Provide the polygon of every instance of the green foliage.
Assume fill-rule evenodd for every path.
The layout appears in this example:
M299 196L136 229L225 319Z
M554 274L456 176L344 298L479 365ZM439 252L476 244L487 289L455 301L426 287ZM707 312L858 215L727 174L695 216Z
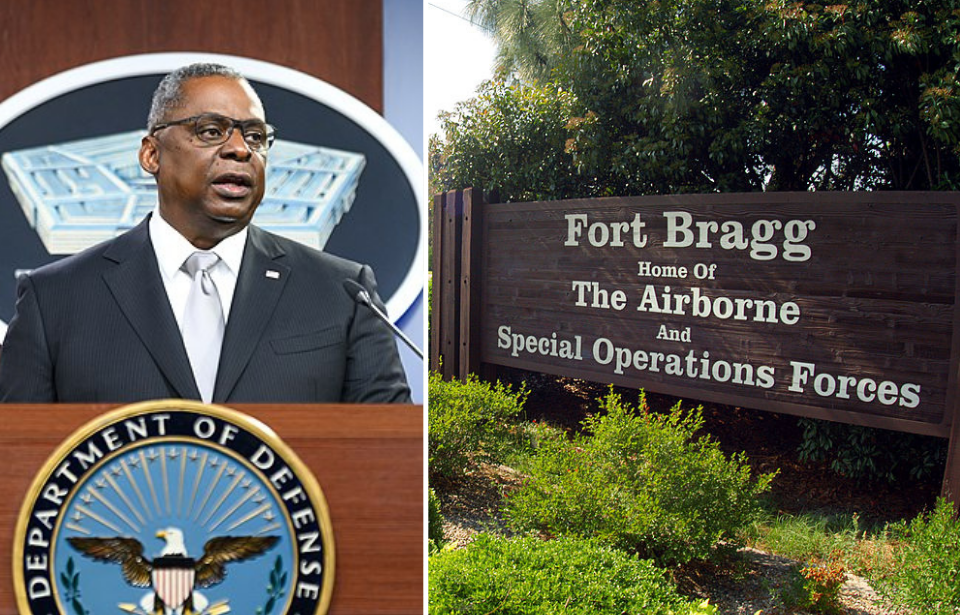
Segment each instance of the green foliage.
M710 607L688 605L653 564L591 541L568 539L545 541L533 538L505 539L481 534L473 543L464 549L444 551L429 558L429 611L431 615L542 614L585 615L635 613L650 614L711 613Z
M941 497L932 513L919 516L910 522L901 524L897 529L903 534L891 577L885 580L881 592L899 606L906 607L913 612L928 615L953 615L960 611L960 522L956 516L953 505Z
M684 414L677 405L668 415L649 414L642 394L639 413L612 391L601 403L602 413L584 420L584 432L572 440L549 440L542 443L531 462L529 479L508 499L507 514L512 525L519 530L533 530L563 536L595 537L613 545L655 559L662 564L712 558L721 542L731 546L742 528L760 515L757 497L768 489L772 474L753 480L743 453L727 458L713 440L693 437L703 422L699 410Z
M837 615L843 612L839 596L845 577L843 566L836 562L821 564L816 564L793 570L794 575L790 583L781 596L786 606L792 609L800 609L806 612L819 613L826 615Z
M572 155L564 150L569 134L566 127L571 120L574 100L570 93L551 87L534 87L517 84L507 85L502 82L487 82L481 86L477 97L459 104L454 112L441 117L445 139L434 138L430 140L429 160L431 172L431 189L438 192L468 187L498 191L503 201L517 201L570 198L576 181Z
M536 451L544 442L562 440L566 440L566 431L562 428L558 427L547 422L540 422L535 420L528 422L524 422L519 425L521 439L505 458L505 464L522 474L527 473L530 467L532 457L536 456Z
M831 515L813 512L796 515L779 515L756 522L746 530L744 536L750 546L800 561L838 561L846 568L856 574L873 578L887 574L892 565L889 533L883 528L863 529L858 514L846 515Z
M934 189L943 181L960 176L959 140L941 119L960 112L955 81L960 59L958 2L934 0L833 4L777 0L761 3L714 0L694 0L636 4L625 0L598 0L575 3L571 25L582 36L582 54L572 56L560 81L600 116L596 130L578 137L593 169L610 169L604 184L614 183L631 192L653 192L899 188Z
M821 560L828 558L831 553L848 550L860 537L859 516L834 517L812 513L797 515L781 515L756 522L746 531L746 537L751 544L756 544L760 549L800 561Z
M269 575L269 581L266 588L267 592L267 599L264 605L255 609L256 615L270 615L277 604L282 602L285 592L288 577L287 573L283 568L282 558L278 556L272 569Z
M488 384L471 375L466 382L454 380L446 381L437 373L430 373L428 391L430 403L428 415L429 467L431 479L454 479L461 476L477 463L494 460L503 453L512 431L507 420L521 413L527 393L525 386L514 392L511 386L502 383Z
M441 513L440 500L432 488L428 490L428 533L427 535L430 553L443 548L444 542L443 517Z
M522 62L544 69L523 73L537 82L526 86L489 85L450 116L431 158L431 171L442 174L441 189L502 188L505 201L598 196L728 191L899 189L903 190L958 189L960 177L960 0L885 0L840 4L775 0L763 3L734 0L669 0L649 3L630 0L474 0L474 4L525 8L522 19L496 21L494 36L502 53L529 56ZM536 22L552 33L543 44L517 43L536 34Z
M741 3L694 0L683 2L634 3L625 1L596 0L576 3L571 12L571 27L581 38L581 47L564 62L556 80L577 95L583 113L592 112L597 120L574 127L572 134L576 161L588 193L595 196L663 193L758 190L763 183L764 167L757 148L761 135L745 120L757 101L748 84L760 78L753 60L757 22L753 14Z
M853 478L889 481L904 480L914 481L935 478L942 474L946 458L946 443L943 439L813 419L799 419L803 430L803 438L799 448L800 460L806 462L829 461L832 469L839 474Z
M79 572L77 571L72 556L67 559L66 571L60 573L60 580L64 596L64 600L70 604L75 615L89 615L89 613L82 604L81 597Z
M564 15L564 0L471 0L466 7L472 22L492 33L498 44L497 71L503 73L515 73L525 81L546 81L556 67L559 60L573 48L575 42Z

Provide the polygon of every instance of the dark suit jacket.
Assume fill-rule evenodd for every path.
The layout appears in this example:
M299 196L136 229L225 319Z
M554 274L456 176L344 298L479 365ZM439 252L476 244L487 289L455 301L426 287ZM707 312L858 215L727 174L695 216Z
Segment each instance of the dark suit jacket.
M145 220L124 236L38 269L20 280L16 314L9 326L0 360L0 402L126 402L166 398L200 398L174 316L164 288ZM409 402L409 393L392 332L365 307L357 304L341 286L344 279L356 280L376 298L376 283L369 267L325 254L251 226L225 334L213 402Z

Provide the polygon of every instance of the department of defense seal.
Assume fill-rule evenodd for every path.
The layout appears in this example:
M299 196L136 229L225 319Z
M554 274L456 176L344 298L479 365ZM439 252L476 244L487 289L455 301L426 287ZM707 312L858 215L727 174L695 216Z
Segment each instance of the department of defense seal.
M334 573L334 546L328 508L313 474L273 432L257 420L228 408L180 400L138 403L109 412L78 429L52 455L36 477L20 511L14 541L14 584L19 612L40 615L76 615L120 613L143 615L222 615L232 612L265 615L313 615L326 613L331 598Z

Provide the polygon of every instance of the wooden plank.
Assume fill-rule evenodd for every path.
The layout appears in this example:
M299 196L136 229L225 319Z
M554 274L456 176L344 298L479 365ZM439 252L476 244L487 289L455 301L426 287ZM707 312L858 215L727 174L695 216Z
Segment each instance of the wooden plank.
M458 376L461 381L466 381L470 373L478 373L480 369L480 340L481 284L479 283L480 273L482 237L482 216L484 199L482 191L472 188L464 191L463 202L463 212L461 266L460 351Z
M956 295L956 304L959 308L954 311L954 329L952 339L952 354L953 360L949 374L946 405L947 414L952 417L947 456L941 492L943 496L953 501L956 513L960 516L960 401L957 389L960 378L960 336L960 284L957 284ZM957 241L955 247L958 263L960 263L960 241ZM960 270L955 273L960 278ZM960 229L960 220L958 220L958 229Z
M440 334L440 314L442 310L445 295L442 291L442 274L443 262L441 257L443 250L443 195L435 195L433 199L433 206L431 214L431 235L432 239L431 252L431 281L430 288L431 298L428 319L429 326L428 330L430 347L429 354L429 367L432 372L440 372L441 349Z
M956 511L960 515L960 416L955 412L953 419L953 424L949 434L949 444L942 489L942 495L953 502Z
M382 0L327 0L323 3L283 1L274 3L249 2L242 4L243 18L236 18L219 3L171 0L160 3L147 0L100 0L93 9L89 4L56 0L36 0L28 3L0 2L0 53L7 64L0 87L0 101L41 79L84 64L132 54L184 51L219 53L274 62L310 74L339 87L378 111L383 111L383 82ZM70 53L63 53L53 41L70 41Z
M490 205L485 207L480 361L619 384L711 401L946 436L952 423L957 359L957 247L959 198L956 193L780 193L772 194L659 196ZM551 346L576 339L581 347L577 357L563 356ZM515 337L534 340L517 352Z
M440 278L433 280L443 297L438 315L439 331L439 355L441 359L441 372L444 378L451 379L459 374L460 339L459 314L461 291L462 252L460 246L462 239L463 209L463 192L449 192L444 195L441 230L442 238Z

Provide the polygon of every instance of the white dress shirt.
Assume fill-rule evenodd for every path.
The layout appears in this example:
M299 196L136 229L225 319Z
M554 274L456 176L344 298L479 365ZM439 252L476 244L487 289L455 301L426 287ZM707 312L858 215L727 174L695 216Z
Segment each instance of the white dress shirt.
M149 222L149 234L156 256L166 293L179 327L182 331L184 314L192 281L189 275L181 270L181 266L192 253L200 251L159 215L159 210L154 210ZM225 324L228 319L244 251L248 231L245 229L223 240L210 251L218 255L222 261L210 269L209 273L216 285L221 302Z

